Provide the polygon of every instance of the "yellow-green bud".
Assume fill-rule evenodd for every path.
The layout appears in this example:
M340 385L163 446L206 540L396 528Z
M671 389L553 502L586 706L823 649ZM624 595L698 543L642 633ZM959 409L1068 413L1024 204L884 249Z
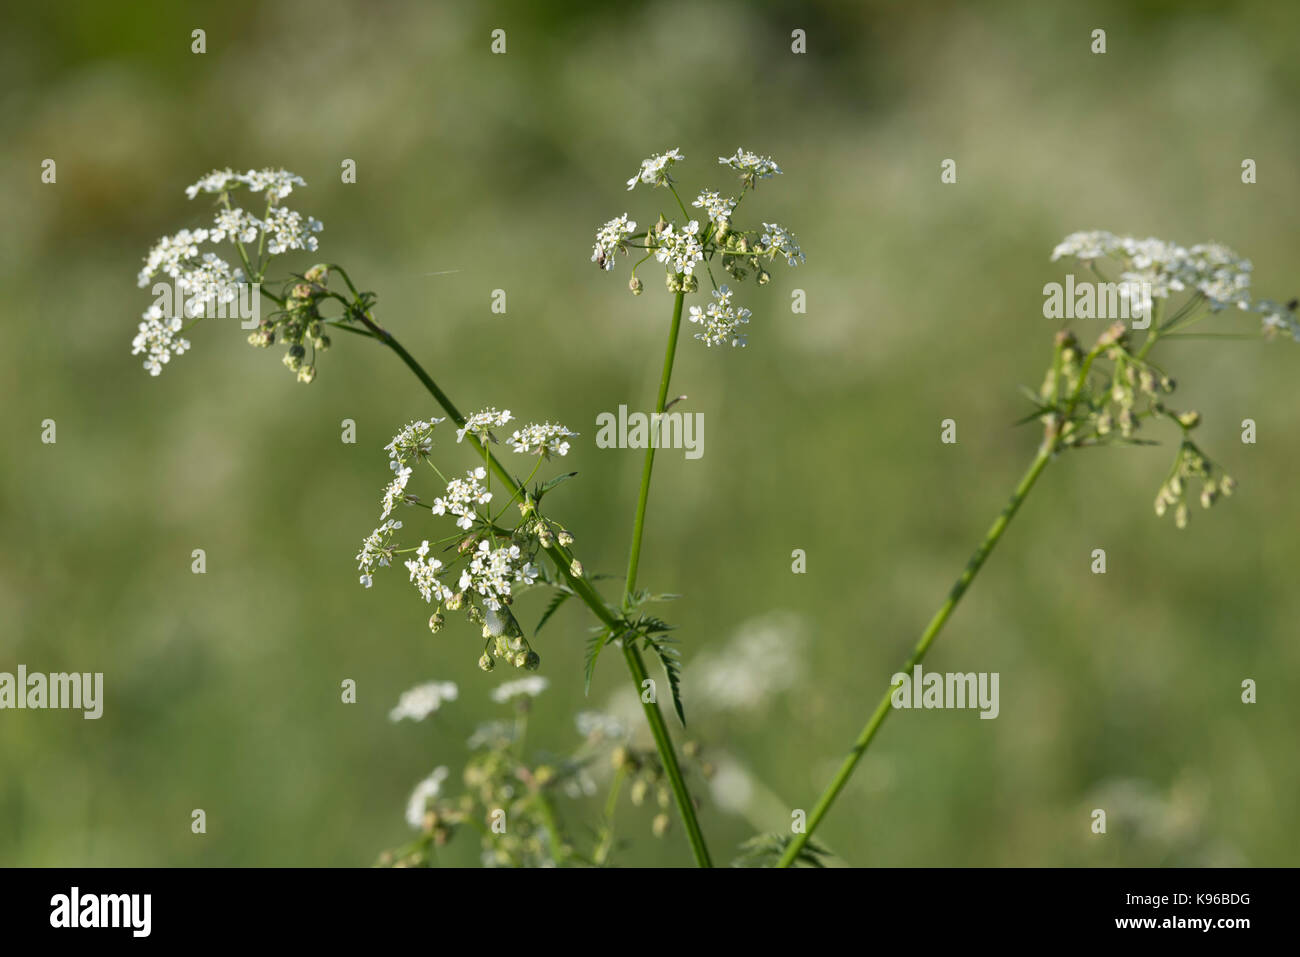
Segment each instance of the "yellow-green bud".
M629 281L629 289L634 296L638 296L642 294L643 288L643 282L637 277L633 276Z
M441 630L445 622L444 616L440 613L435 612L429 619L428 625L432 633L436 633Z

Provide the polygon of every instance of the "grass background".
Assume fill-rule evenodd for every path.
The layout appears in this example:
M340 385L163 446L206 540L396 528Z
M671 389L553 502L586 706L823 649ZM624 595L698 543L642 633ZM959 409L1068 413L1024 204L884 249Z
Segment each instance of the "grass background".
M812 801L1034 451L1016 385L1038 383L1054 330L1041 317L1041 287L1064 273L1047 255L1066 232L1090 228L1230 244L1255 260L1258 293L1286 300L1295 289L1300 7L1252 3L598 4L300 3L10 5L0 37L0 193L9 227L0 231L6 346L1 352L0 669L104 671L108 701L99 722L68 712L0 712L0 863L10 865L366 864L407 835L401 812L410 787L437 762L457 766L472 723L495 714L463 624L431 640L422 603L396 573L360 590L350 558L374 520L388 436L432 406L387 351L340 335L310 388L220 326L197 330L192 351L151 380L128 347L148 297L134 282L155 237L201 220L182 188L214 167L286 166L308 179L289 204L325 221L320 252L379 294L379 314L464 408L495 403L584 432L569 461L582 477L558 492L589 571L623 569L640 456L594 448L595 413L652 401L670 303L654 270L640 299L587 261L594 227L624 210L646 222L661 196L622 187L643 156L680 146L684 189L726 186L713 158L739 146L774 155L786 170L749 208L796 231L809 262L740 297L755 313L744 352L681 346L673 385L707 421L704 458L659 457L641 581L688 596L671 609L689 657L720 646L750 617L789 610L809 626L792 686L752 709L709 715L691 734L745 768L774 800L745 817L706 803L702 818L717 859ZM929 658L932 669L1001 673L1001 717L915 712L893 718L818 837L856 865L1295 864L1297 769L1297 346L1189 341L1167 347L1184 405L1202 409L1204 447L1240 480L1240 494L1179 533L1150 510L1173 449L1100 450L1051 468ZM534 739L556 751L574 744L586 618L568 607L538 644L552 688L538 703ZM681 864L689 860L680 829L657 842L646 810L624 811L622 863ZM461 682L461 700L420 726L385 720L402 689L433 677ZM604 659L589 703L599 704L629 680L615 657ZM1091 808L1111 810L1110 834L1089 834ZM943 417L958 419L958 445L938 443ZM1259 444L1240 444L1238 422L1257 420ZM358 681L358 704L338 703L342 678ZM1109 573L1088 573L1094 547L1107 548ZM489 54L491 29L507 30L507 55ZM791 549L807 549L808 574L790 574ZM942 159L958 161L958 184L939 184ZM475 842L462 840L447 859L477 861ZM190 574L190 551L207 549L208 574ZM1245 677L1259 682L1259 704L1239 703ZM358 422L358 444L339 443L341 419ZM807 315L789 313L794 287L808 291ZM1108 53L1089 53L1092 29L1107 29ZM1244 157L1258 161L1259 183L1239 182ZM58 444L40 444L42 419L57 420ZM208 834L190 834L194 807L207 810ZM792 29L807 30L808 54L790 53ZM207 54L190 53L192 29L207 30ZM57 185L39 182L45 157L57 160ZM339 183L342 160L357 161L357 184ZM504 318L488 309L495 288L509 295Z

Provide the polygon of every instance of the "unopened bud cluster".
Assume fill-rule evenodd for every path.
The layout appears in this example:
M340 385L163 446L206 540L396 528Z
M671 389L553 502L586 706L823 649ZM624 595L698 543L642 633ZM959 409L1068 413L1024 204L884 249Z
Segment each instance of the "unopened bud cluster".
M296 374L299 382L309 383L314 379L317 355L330 347L330 338L325 332L319 306L328 295L328 267L319 263L286 287L283 308L260 320L258 328L249 335L248 342L257 347L268 348L278 340L287 347L283 359L284 365Z

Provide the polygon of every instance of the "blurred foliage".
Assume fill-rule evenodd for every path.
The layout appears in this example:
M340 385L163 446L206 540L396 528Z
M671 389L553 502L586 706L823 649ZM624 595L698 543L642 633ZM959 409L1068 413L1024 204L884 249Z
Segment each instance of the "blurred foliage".
M641 157L677 145L687 188L724 185L713 158L741 146L776 156L787 174L762 186L763 214L795 230L809 262L743 297L755 314L743 353L682 344L673 385L708 424L703 459L660 456L641 577L647 588L686 595L670 609L688 662L754 615L787 608L813 623L799 683L755 710L701 715L690 733L731 755L772 799L751 821L705 800L703 823L720 861L812 801L1034 450L1016 385L1038 383L1054 331L1041 317L1041 285L1062 275L1047 255L1065 233L1086 227L1230 244L1254 259L1260 295L1295 295L1300 6L1250 3L481 3L236 3L8 5L0 38L0 196L9 224L0 237L7 347L0 354L4 465L0 473L0 669L104 671L107 702L99 722L68 712L0 712L0 864L365 864L405 838L404 800L435 763L456 766L497 678L479 674L464 626L430 637L424 606L398 573L357 588L351 557L375 518L388 436L432 405L390 354L363 340L336 342L309 388L219 326L197 331L193 350L151 380L128 347L148 294L134 285L141 258L158 236L200 219L182 188L214 167L286 166L308 179L292 205L325 221L321 252L379 295L378 313L464 408L496 403L585 433L567 462L582 475L553 494L591 572L623 570L640 455L594 448L595 413L652 401L671 299L653 281L640 299L587 261L595 226L625 210L644 220L652 194L623 192ZM1298 346L1187 341L1173 362L1209 452L1240 480L1240 494L1179 533L1150 510L1172 449L1102 450L1050 469L926 665L1001 673L1002 716L990 723L969 712L912 712L891 721L817 838L853 864L1295 864L1297 856L1295 729L1300 723L1296 514ZM531 734L562 751L576 743L572 716L629 683L616 658L602 662L588 702L582 699L583 612L570 602L539 641L552 689L538 700ZM655 840L648 811L626 810L622 863L687 863L680 827ZM386 721L401 690L432 677L460 681L462 698L421 725ZM1131 808L1105 839L1090 836L1088 813L1102 799ZM958 417L959 445L939 445L938 422ZM1108 549L1109 574L1088 574L1092 548ZM939 185L939 162L957 159L958 185ZM1259 422L1258 446L1237 441L1244 417ZM1259 705L1238 702L1244 677L1259 681ZM790 314L791 288L808 290L808 315ZM43 418L58 420L58 445L39 444ZM489 31L507 30L508 54L489 54ZM1240 184L1242 158L1259 162L1259 184ZM190 809L207 810L208 834L190 834ZM358 444L339 443L341 419L357 420ZM494 288L508 290L507 316L488 311ZM1108 54L1088 52L1095 27L1108 30ZM808 574L790 574L794 547L808 550ZM808 31L808 54L790 54L793 28ZM190 30L207 30L207 54L190 53ZM39 183L45 157L58 161L57 185ZM339 184L343 159L357 161L358 184ZM189 573L195 547L207 549L207 575ZM358 704L340 704L340 681L358 683ZM442 860L476 863L473 840Z

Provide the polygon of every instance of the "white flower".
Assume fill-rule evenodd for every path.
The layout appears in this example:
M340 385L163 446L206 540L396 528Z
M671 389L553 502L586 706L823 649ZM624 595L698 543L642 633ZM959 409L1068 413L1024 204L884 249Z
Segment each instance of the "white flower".
M162 365L168 362L172 355L180 355L190 348L190 342L177 334L183 329L180 317L166 317L159 305L153 304L143 315L138 327L138 332L132 343L132 355L147 353L143 367L155 376L160 374Z
M502 427L511 420L513 414L508 410L499 411L494 408L489 407L468 417L463 427L457 430L457 443L461 442L467 433L472 433L481 441L486 442L490 437L490 429L494 427Z
M1185 265L1189 283L1206 297L1211 310L1217 311L1231 305L1243 309L1250 308L1250 291L1252 263L1220 243L1207 243L1193 246L1186 254Z
M231 188L232 184L236 186L240 185L240 178L229 168L223 170L215 170L192 185L186 188L186 196L192 200L199 192L210 193L219 193Z
M642 161L640 170L633 177L627 181L628 190L632 190L639 181L652 186L666 186L671 180L668 171L673 164L684 159L676 147L663 154L658 154Z
M373 570L377 567L385 567L390 564L393 553L392 534L403 526L401 522L390 519L385 521L364 540L361 548L356 557L359 563L357 569L363 572L360 579L361 584L368 588L371 587Z
M695 334L695 338L704 341L707 346L730 344L735 347L744 347L747 336L737 331L740 325L748 323L751 314L749 310L732 304L733 292L724 284L712 293L715 301L709 303L703 310L698 306L690 306L688 321L704 326L704 331Z
M431 681L414 687L402 693L397 704L389 713L389 721L396 722L408 718L415 721L420 721L439 709L444 702L457 700L459 687L453 682L447 681L443 682Z
M254 216L246 212L242 208L222 209L217 211L214 228L209 232L209 238L214 242L220 242L228 236L232 242L250 243L256 240L259 231L265 225Z
M453 479L448 482L444 496L435 499L431 507L432 513L438 515L452 514L458 517L457 525L464 529L470 529L477 514L475 505L490 503L493 495L480 484L486 477L486 469L480 466L467 473L465 479Z
M565 456L570 448L570 443L563 440L579 435L560 424L547 422L540 424L534 423L514 432L510 438L513 451L524 454L539 455L549 458L553 455Z
M591 260L598 263L605 270L612 270L615 264L613 255L620 250L625 250L625 240L635 232L637 222L629 221L626 213L606 223L598 230Z
M1295 310L1285 305L1268 300L1258 300L1252 308L1262 316L1262 322L1265 333L1271 335L1281 332L1288 334L1296 341L1300 343L1300 324L1297 320Z
M493 550L487 541L480 541L468 566L463 569L458 584L459 590L477 592L484 608L494 612L499 611L502 605L501 599L511 595L513 584L531 584L537 576L537 569L529 563L521 563L522 553L517 545L501 546Z
M691 220L680 230L669 223L658 236L659 247L655 250L655 257L659 262L671 265L675 273L691 276L696 264L703 260L703 248L698 238L699 224L697 220Z
M774 175L783 173L780 167L769 157L762 157L739 148L732 157L719 157L719 163L741 173L746 182L751 185L755 179L769 178Z
M1085 261L1105 257L1117 246L1117 238L1108 231L1080 231L1071 234L1055 247L1051 256L1051 262L1067 256Z
M413 469L409 467L400 467L396 473L395 477L386 488L382 500L382 506L381 519L387 518L395 506L402 498Z
M535 697L542 693L549 685L549 680L542 676L535 675L504 683L493 690L491 697L495 703L504 703L522 696Z
M186 263L199 255L198 245L208 241L208 230L204 229L191 230L183 229L174 235L161 238L148 253L145 265L138 275L137 285L142 288L149 284L149 280L161 272L173 278L180 276Z
M729 197L723 197L715 191L701 191L691 206L705 209L711 221L719 227L729 222L732 212L737 204L737 200Z
M417 784L408 801L405 815L407 822L412 829L418 830L422 828L428 802L440 795L442 783L448 776L449 772L447 768L440 766L433 771L431 775Z
M437 575L443 568L442 562L435 558L426 558L429 544L426 540L422 545L416 559L407 560L404 564L410 573L410 581L414 582L425 601L431 603L435 596L440 604L451 599L454 593L438 579Z
M301 214L285 207L271 207L262 226L270 238L267 247L268 252L274 255L297 249L304 249L315 251L318 247L318 241L313 233L321 231L323 227L321 222L311 217L306 217L305 224Z
M763 247L762 253L778 254L783 256L789 266L796 266L805 261L805 257L793 235L783 227L774 223L763 223L764 231L760 240Z
M432 447L432 433L435 426L445 420L431 416L431 420L416 420L403 427L384 448L389 452L390 468L397 472L411 459L429 455Z
M210 194L227 192L245 185L253 192L265 191L269 204L279 201L292 192L294 186L306 186L305 181L300 177L284 169L265 169L237 174L228 168L223 170L216 170L201 179L196 183L186 188L188 198L193 199L201 192Z

